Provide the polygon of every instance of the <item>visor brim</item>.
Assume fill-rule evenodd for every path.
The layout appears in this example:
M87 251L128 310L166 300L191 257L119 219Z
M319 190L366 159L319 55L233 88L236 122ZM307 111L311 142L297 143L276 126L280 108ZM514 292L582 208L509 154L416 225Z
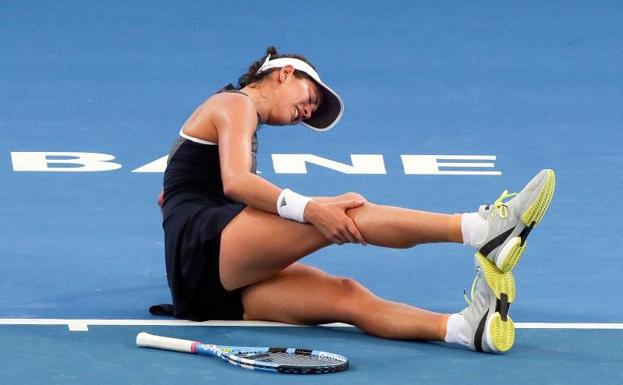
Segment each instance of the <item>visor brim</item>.
M317 131L326 131L332 128L338 123L342 116L344 109L343 103L339 95L330 88L321 82L316 82L322 93L322 103L309 119L303 121L302 124L311 129Z

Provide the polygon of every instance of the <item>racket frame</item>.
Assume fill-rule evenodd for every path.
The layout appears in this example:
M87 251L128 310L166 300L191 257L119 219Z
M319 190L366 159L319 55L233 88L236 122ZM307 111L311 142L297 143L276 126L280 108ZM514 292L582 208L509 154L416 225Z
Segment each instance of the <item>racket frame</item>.
M211 344L205 344L200 342L159 336L142 332L137 335L136 342L138 346L182 352L201 355L218 357L235 366L251 370L258 370L283 373L304 374L332 373L346 370L350 364L345 356L322 351L298 348L266 347L253 347L227 346ZM244 355L257 355L269 353L281 353L311 356L335 361L335 364L312 366L289 365L272 362L264 362L245 357Z

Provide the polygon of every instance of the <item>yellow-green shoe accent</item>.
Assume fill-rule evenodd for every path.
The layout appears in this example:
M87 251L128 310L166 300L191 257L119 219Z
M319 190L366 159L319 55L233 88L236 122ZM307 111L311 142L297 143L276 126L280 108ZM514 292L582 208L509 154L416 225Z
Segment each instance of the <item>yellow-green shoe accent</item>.
M502 273L493 263L483 256L477 255L477 262L480 266L482 273L489 288L495 296L496 300L496 311L487 321L485 326L489 343L493 345L498 352L505 352L511 349L514 343L515 333L514 323L509 314L510 304L515 301L516 293L515 281L511 272Z
M487 220L488 234L484 241L478 245L477 257L484 257L495 264L502 273L510 272L519 262L527 246L526 240L529 234L536 225L540 223L548 209L554 194L556 183L556 179L554 171L550 169L543 169L517 194L512 194L505 190L492 205L481 206L479 213L483 219Z
M519 262L528 244L524 241L523 243L521 237L515 237L510 240L504 248L510 248L509 252L503 249L500 253L507 253L500 266L499 270L504 273L510 272Z
M506 316L510 303L514 302L516 294L516 288L514 278L511 272L504 273L497 269L495 265L484 256L476 254L477 263L479 263L484 277L487 284L499 301L506 302L506 304L502 303L500 311L503 317Z
M470 326L473 337L469 345L473 350L483 352L505 352L513 347L515 336L515 329L513 321L509 315L510 304L515 300L515 282L511 272L503 273L496 268L495 264L482 255L475 258L476 268L476 275L471 288L471 299L465 298L469 306L460 313Z
M554 171L550 169L545 170L547 178L542 189L534 201L522 214L522 220L524 224L530 226L530 225L534 226L540 223L550 205L551 201L553 197L556 185L556 179Z
M510 316L508 316L505 322L499 313L495 313L488 321L488 330L490 341L498 352L505 352L509 350L513 347L515 338L515 330L514 323Z

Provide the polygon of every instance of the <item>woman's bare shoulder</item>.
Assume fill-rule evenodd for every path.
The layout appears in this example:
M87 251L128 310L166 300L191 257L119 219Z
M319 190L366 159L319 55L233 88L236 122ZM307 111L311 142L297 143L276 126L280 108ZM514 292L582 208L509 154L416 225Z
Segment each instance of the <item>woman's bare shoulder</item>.
M185 123L182 130L185 134L215 143L219 143L219 137L231 128L238 132L242 132L246 131L250 134L254 131L257 126L257 116L255 106L250 98L244 95L236 93L220 93L212 96L201 104L193 113Z
M233 118L237 120L241 118L249 118L253 121L257 121L257 115L255 106L252 100L247 96L239 93L229 92L222 92L214 95L207 99L199 108L199 110L209 113L216 118L225 118L229 119Z

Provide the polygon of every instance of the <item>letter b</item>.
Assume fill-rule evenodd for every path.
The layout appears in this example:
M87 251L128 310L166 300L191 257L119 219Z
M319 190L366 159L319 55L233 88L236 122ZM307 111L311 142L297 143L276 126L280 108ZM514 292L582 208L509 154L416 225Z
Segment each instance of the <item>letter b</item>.
M75 152L11 152L14 171L60 172L90 172L109 171L118 169L122 167L121 164L110 162L116 158L110 154Z

